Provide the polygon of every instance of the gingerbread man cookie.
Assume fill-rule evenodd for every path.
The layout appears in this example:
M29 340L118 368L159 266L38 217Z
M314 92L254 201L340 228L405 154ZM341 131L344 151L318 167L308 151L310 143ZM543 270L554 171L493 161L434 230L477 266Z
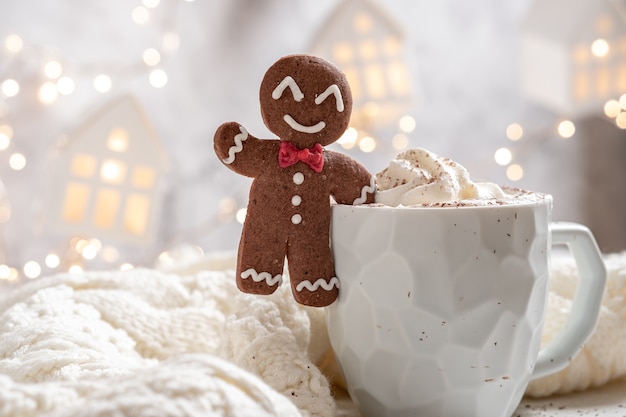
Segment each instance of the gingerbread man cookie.
M305 55L292 55L280 59L267 70L260 87L261 112L265 124L279 139L261 140L249 134L244 127L234 122L224 123L217 129L214 139L215 152L224 164L237 173L254 178L250 191L248 206L238 252L237 283L239 289L246 293L267 294L273 293L281 283L284 263L287 258L293 296L301 305L324 306L331 304L338 296L340 283L335 273L330 244L330 197L340 204L360 204L374 202L375 179L364 167L345 155L322 148L338 140L348 126L352 105L351 93L345 76L333 65L317 57Z

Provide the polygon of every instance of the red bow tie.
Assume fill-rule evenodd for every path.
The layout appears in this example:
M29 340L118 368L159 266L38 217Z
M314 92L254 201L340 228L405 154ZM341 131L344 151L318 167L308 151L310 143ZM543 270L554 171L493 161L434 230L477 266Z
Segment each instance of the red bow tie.
M278 155L278 160L280 168L286 168L300 161L306 164L317 173L322 171L324 160L322 146L318 143L311 148L300 149L291 143L282 141L280 147Z

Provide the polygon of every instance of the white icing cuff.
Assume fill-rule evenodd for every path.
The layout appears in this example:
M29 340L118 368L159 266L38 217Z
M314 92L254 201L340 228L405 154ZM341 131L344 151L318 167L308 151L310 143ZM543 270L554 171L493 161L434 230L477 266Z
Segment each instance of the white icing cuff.
M359 205L364 204L367 200L367 194L370 193L374 193L376 189L375 177L371 177L370 184L371 185L364 186L361 191L361 196L357 198L353 201L353 205Z
M267 272L263 272L257 273L257 271L251 268L241 273L241 279L247 279L251 277L254 282L260 282L264 280L268 286L272 286L277 283L280 285L282 282L282 275L280 274L273 276Z
M332 290L334 286L338 288L340 287L339 281L336 277L332 277L328 282L325 279L321 278L316 281L312 284L310 281L306 280L301 281L296 287L297 292L301 292L305 288L312 292L318 290L321 286L324 290L328 291Z
M243 126L239 126L241 133L235 135L234 139L235 145L231 146L228 151L228 157L223 159L223 163L227 164L231 164L235 159L235 154L243 150L243 144L242 142L248 139L248 132Z

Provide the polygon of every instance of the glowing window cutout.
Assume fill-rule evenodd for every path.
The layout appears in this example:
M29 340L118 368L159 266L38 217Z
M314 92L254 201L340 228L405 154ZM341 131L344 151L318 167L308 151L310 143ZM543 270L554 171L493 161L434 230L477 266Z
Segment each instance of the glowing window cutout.
M364 74L369 95L372 98L383 98L386 94L386 88L384 74L382 69L380 65L374 64L366 65Z
M336 61L342 63L347 63L353 61L354 57L353 54L353 50L350 44L346 42L342 42L335 45L333 49L333 55Z
M111 159L107 159L102 163L100 171L100 177L103 182L114 184L119 184L123 182L125 178L126 174L126 166L123 162L116 160Z
M105 188L98 191L96 202L96 207L93 220L95 226L104 229L110 229L114 226L119 208L121 198L120 194L117 190Z
M90 194L90 190L87 185L73 182L70 182L67 186L64 200L62 217L65 221L73 223L80 223L83 221Z
M133 169L133 172L131 182L134 187L144 189L149 189L153 188L155 182L156 174L154 169L148 166L138 166Z
M574 83L573 87L574 99L578 101L582 101L586 99L589 95L589 76L585 70L581 70L575 74L573 81Z
M124 152L128 149L129 143L129 134L127 130L123 128L116 128L112 130L107 139L107 146L111 151L118 152Z
M148 218L149 218L150 201L147 196L139 194L130 194L127 198L124 214L124 228L129 232L135 235L142 235L146 232Z
M90 155L84 154L76 154L73 158L71 164L71 172L74 177L87 178L92 178L96 170L97 162L96 158Z

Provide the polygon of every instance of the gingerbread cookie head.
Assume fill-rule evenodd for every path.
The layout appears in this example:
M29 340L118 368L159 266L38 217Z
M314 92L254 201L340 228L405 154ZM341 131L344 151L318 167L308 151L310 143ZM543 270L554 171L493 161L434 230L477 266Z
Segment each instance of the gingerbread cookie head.
M342 135L348 126L352 107L352 96L346 77L340 70L330 63L318 57L307 55L292 55L281 58L267 70L260 87L260 101L262 117L266 126L283 141L288 141L301 148L307 148L319 143L323 146L333 143Z

